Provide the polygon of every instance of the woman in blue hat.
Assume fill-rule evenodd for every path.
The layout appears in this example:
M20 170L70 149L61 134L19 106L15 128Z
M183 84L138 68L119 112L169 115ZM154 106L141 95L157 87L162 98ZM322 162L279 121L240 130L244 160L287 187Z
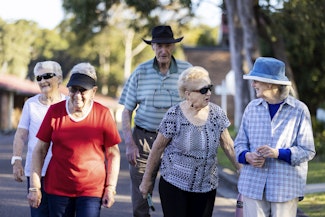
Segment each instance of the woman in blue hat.
M241 171L238 183L238 190L243 196L243 201L244 205L243 209L245 217L278 217L282 216L291 217L296 217L298 202L303 198L306 183L308 163L315 155L315 151L310 113L306 105L302 102L289 95L291 83L285 75L285 64L281 61L274 58L264 57L260 57L256 61L252 69L249 74L244 75L244 79L252 80L252 86L256 92L257 99L252 100L245 109L240 127L235 142L235 146L236 156L239 162L244 165Z

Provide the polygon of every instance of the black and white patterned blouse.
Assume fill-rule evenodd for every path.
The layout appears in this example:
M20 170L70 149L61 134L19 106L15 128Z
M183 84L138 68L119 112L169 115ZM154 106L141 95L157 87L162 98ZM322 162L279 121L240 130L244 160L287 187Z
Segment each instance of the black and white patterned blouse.
M218 184L217 152L220 141L221 132L231 124L223 110L217 105L210 102L209 105L209 113L207 121L203 126L194 126L184 115L179 104L171 107L165 115L159 127L159 131L165 138L171 138L171 140L165 149L160 167L160 173L166 181L182 190L192 192L207 192L217 188Z

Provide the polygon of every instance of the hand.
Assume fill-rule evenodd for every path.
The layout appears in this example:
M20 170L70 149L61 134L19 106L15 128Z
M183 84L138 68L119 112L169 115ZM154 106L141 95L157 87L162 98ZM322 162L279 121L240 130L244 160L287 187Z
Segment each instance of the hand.
M108 188L105 188L105 189L102 199L102 206L106 208L108 208L112 207L112 206L115 202L115 197L116 191L112 189Z
M253 166L256 167L261 167L263 166L265 162L265 158L264 158L260 155L258 153L252 152L247 152L245 156L247 162Z
M31 207L36 208L38 208L41 202L42 195L40 189L36 190L38 191L29 191L28 195L27 196L28 201Z
M279 154L279 153L278 149L274 149L267 145L264 145L260 147L256 150L262 157L267 158L278 158Z
M141 192L144 199L146 199L149 192L152 192L153 187L152 186L152 182L150 181L148 182L143 179L139 187L140 192Z
M22 164L22 162L20 161L15 161L14 165L13 166L13 172L14 180L18 182L23 182L23 178L22 178L24 175L24 170Z
M139 152L139 150L137 146L133 143L131 144L126 144L126 156L129 163L130 164L133 166L135 166L137 163L137 157L140 157Z

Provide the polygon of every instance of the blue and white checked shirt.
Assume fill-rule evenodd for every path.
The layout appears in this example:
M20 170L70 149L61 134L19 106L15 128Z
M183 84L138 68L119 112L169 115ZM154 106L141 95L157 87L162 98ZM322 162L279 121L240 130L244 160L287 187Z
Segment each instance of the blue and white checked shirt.
M308 168L308 161L312 159L315 155L315 149L311 122L310 113L306 105L302 102L290 96L289 96L280 107L271 121L271 119L267 103L264 99L256 99L249 103L244 112L240 128L234 143L237 160L241 152L246 151L255 152L258 147L266 144L277 149L290 149L291 153L291 164L278 159L266 159L264 166L261 168L254 167L249 164L245 164L242 168L238 183L238 189L240 193L249 198L262 200L264 192L267 201L272 202L285 202L304 195Z

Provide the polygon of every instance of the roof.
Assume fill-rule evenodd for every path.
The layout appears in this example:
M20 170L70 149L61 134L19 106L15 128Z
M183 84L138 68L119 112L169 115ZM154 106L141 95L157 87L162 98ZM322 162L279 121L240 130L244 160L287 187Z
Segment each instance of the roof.
M4 74L0 74L0 91L3 90L16 93L18 95L31 96L41 92L37 83L27 79L22 79L14 75ZM107 107L108 107L114 110L118 108L119 107L118 100L111 97L105 96L98 94L95 95L95 100L100 103ZM67 95L68 94L68 90L65 86L61 85L60 90L63 94Z
M4 74L0 74L0 90L5 90L10 92L14 92L21 95L33 95L40 92L38 85L34 82L26 79L22 79L16 76L12 75Z

